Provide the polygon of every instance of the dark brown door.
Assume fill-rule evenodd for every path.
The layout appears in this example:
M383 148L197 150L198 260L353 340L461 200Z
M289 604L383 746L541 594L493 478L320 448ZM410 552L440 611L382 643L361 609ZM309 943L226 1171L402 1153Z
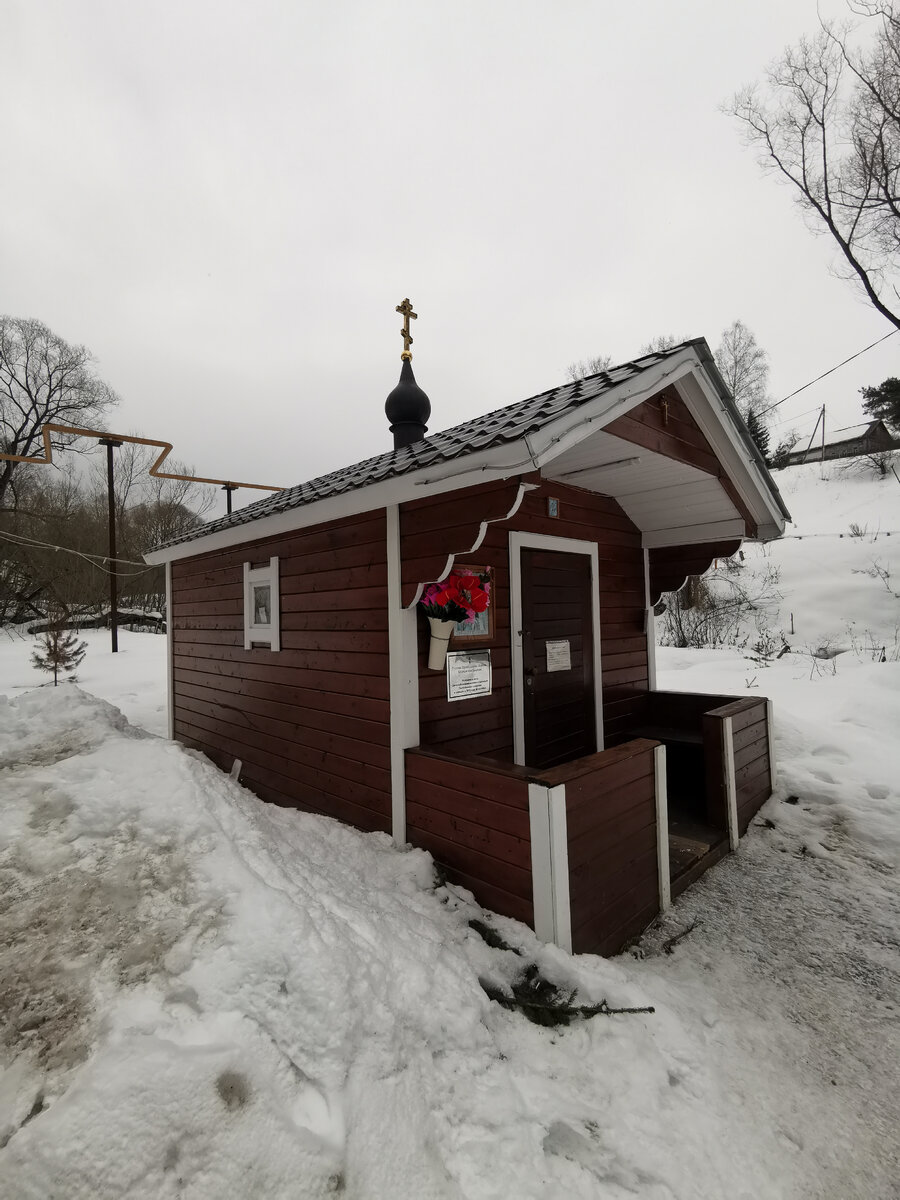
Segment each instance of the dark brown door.
M521 552L524 722L526 765L539 768L554 766L596 752L596 731L593 660L591 560L585 555L523 548Z

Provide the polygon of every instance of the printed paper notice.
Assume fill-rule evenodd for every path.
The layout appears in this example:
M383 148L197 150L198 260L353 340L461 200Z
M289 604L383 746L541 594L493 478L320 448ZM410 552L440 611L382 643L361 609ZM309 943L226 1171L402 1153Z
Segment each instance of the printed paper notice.
M545 644L546 648L547 672L566 671L571 669L570 641L566 640L548 640Z
M491 663L491 654L489 650L468 652L452 652L447 655L446 668L448 701L457 701L491 694L492 688Z

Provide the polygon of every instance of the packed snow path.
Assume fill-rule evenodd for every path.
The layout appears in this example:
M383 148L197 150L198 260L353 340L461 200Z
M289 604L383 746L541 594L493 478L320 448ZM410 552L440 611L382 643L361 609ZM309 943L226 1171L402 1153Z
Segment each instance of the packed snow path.
M0 1010L0 1195L18 1200L300 1198L342 1194L357 1200L556 1198L889 1200L897 1195L897 864L900 857L900 797L883 750L885 730L897 728L897 666L866 667L828 700L833 719L823 742L819 715L785 722L779 743L789 759L778 795L800 794L797 805L774 799L738 855L715 870L644 942L640 954L607 961L541 947L523 926L486 916L522 954L489 948L468 924L481 910L434 880L429 857L323 819L264 806L198 756L129 726L118 711L69 685L0 702ZM531 960L583 1003L657 1007L654 1015L596 1018L556 1030L537 1027L487 999L480 980L502 987ZM697 919L696 927L667 956L663 944Z
M651 955L695 920L696 939L686 938L673 956L666 984L698 991L698 1004L708 1004L704 976L714 972L717 1005L711 1026L724 1041L733 1040L733 1058L723 1053L730 1097L751 1122L768 1119L773 1136L794 1149L799 1158L811 1150L818 1165L799 1195L884 1198L900 1196L900 894L881 863L863 863L850 876L842 866L800 853L775 833L750 839L739 858L728 860L684 898L677 911L643 940L644 951ZM769 1086L769 1057L780 1046L806 1099L798 1112L796 1094L773 1095ZM760 1040L767 1042L765 1056L757 1058Z

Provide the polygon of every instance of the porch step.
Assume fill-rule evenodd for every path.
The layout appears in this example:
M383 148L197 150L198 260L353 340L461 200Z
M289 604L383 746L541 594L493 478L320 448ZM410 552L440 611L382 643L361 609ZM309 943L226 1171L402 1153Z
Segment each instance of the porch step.
M708 829L700 836L693 837L670 832L669 841L670 877L673 897L679 895L710 867L720 860L729 851L727 836L720 830Z
M682 837L670 834L669 841L670 873L675 878L710 851L715 842L711 838L702 841L687 837Z
M651 725L644 725L630 731L630 736L650 739L666 744L690 745L703 746L703 735L701 730L689 730L673 726Z

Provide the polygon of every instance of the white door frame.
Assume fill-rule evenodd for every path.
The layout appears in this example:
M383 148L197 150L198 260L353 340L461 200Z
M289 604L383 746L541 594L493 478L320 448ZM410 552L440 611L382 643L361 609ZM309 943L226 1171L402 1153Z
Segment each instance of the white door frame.
M521 549L530 548L585 555L590 559L596 744L598 752L604 748L603 735L599 587L599 561L598 548L595 542L524 532L509 532L510 615L514 761L518 765L525 765L524 695L522 624L521 563Z

